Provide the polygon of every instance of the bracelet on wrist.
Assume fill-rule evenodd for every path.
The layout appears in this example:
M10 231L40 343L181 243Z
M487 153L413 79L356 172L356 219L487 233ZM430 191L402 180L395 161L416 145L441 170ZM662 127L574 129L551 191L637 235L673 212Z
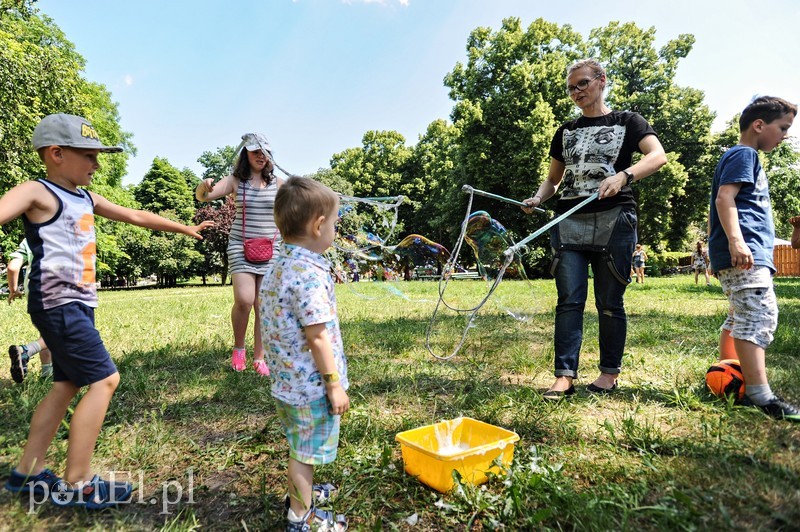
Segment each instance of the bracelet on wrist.
M340 376L338 372L331 372L333 373L328 373L322 374L322 378L323 380L326 384L335 383L340 381Z

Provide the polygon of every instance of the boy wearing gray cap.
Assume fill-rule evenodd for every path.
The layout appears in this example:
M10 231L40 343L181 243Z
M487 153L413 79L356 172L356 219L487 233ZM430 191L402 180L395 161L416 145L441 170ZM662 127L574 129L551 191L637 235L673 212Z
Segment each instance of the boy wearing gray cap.
M9 491L50 498L57 505L102 509L129 500L132 489L131 483L104 480L91 472L91 458L108 406L119 381L119 374L94 325L94 310L97 306L94 215L155 230L182 233L202 240L198 232L214 224L209 222L190 227L148 212L119 206L99 195L81 188L90 185L93 175L99 169L98 154L123 151L121 147L103 145L91 123L80 117L63 113L44 117L33 132L33 144L46 167L47 178L19 184L0 198L0 225L22 216L27 241L33 253L28 282L28 313L51 350L53 361L53 386L34 412L22 458L5 485ZM78 403L71 420L65 473L62 479L43 466L48 448L73 398L87 385L88 389Z

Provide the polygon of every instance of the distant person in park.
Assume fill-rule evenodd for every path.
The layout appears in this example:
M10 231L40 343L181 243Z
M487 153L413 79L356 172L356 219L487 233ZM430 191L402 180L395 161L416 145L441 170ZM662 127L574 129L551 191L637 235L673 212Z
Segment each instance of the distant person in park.
M33 131L33 144L46 168L48 178L19 184L0 197L0 225L22 216L27 241L33 253L28 280L28 309L32 320L52 351L53 367L53 385L33 414L28 438L21 459L4 486L11 492L50 495L54 504L101 509L129 499L133 488L129 483L109 481L92 474L91 457L110 402L120 380L119 374L94 325L94 310L97 305L94 215L98 214L109 219L162 231L178 232L200 239L199 231L214 224L208 221L192 228L151 213L119 206L86 189L99 167L99 153L119 152L123 148L103 146L92 124L80 117L63 113L44 117ZM87 385L87 390L77 404L70 421L66 467L63 480L44 467L47 451L73 398Z
M12 379L17 383L22 383L28 373L28 363L31 357L40 354L41 365L40 376L44 378L52 377L52 364L51 353L41 335L38 339L26 344L9 346L10 368ZM27 292L28 280L28 275L33 258L33 253L24 238L16 249L11 255L7 266L8 298L9 305L15 299L23 297L23 293L19 289L19 275L23 266L28 265L23 285L25 293Z
M340 330L330 262L322 255L334 241L340 199L331 189L309 178L292 177L279 189L275 203L275 218L284 240L281 253L261 287L262 334L268 343L268 361L272 377L272 395L289 444L288 485L288 531L323 530L343 530L347 525L347 518L316 508L314 499L336 488L329 484L313 486L314 466L332 463L337 455L341 417L349 408L347 365Z
M270 144L261 134L249 133L242 136L243 145L234 165L233 173L215 183L212 178L204 180L196 187L196 199L201 202L210 201L229 195L234 195L236 206L236 215L230 231L227 252L234 293L234 302L231 313L234 342L231 357L231 366L237 373L246 369L246 336L251 310L255 314L254 329L253 368L262 377L270 374L264 359L265 355L260 326L260 312L258 302L258 291L263 278L273 261L251 262L245 258L244 240L254 238L269 238L274 240L273 245L278 246L280 235L275 224L273 211L276 194L283 181L275 175Z
M705 275L706 286L711 286L709 274L709 259L708 254L704 248L702 241L697 241L696 248L691 257L693 270L695 275L695 284L698 284L698 279L700 272Z
M791 244L792 248L796 249L800 249L800 216L797 216L790 218L789 222L793 227L793 231L791 237Z
M634 271L636 278L636 283L644 284L645 270L645 264L648 257L641 244L637 243L632 256Z
M739 120L740 142L723 154L715 170L711 191L709 253L712 270L716 273L730 306L729 315L721 327L720 359L739 358L745 384L744 403L758 407L769 416L800 423L800 409L776 396L771 390L766 373L765 351L773 340L778 321L778 309L772 278L776 270L773 262L774 230L767 178L759 160L759 151L770 152L788 137L788 132L797 114L797 106L777 97L763 96L755 99L743 110Z
M616 389L626 339L627 317L624 307L624 292L630 281L632 255L637 239L636 203L630 185L655 172L666 163L665 153L652 127L636 112L611 110L605 103L603 94L608 82L604 68L596 60L586 59L571 65L567 71L566 90L583 116L565 123L558 129L551 142L549 173L533 197L525 200L528 213L561 190L555 212L562 214L597 191L599 198L554 227L551 233L551 243L555 254L551 269L556 281L558 296L555 323L555 381L543 397L555 400L574 393L573 380L577 377L583 333L583 317L588 288L588 273L590 264L594 277L595 301L599 316L600 376L586 388L591 393L609 393ZM634 151L645 154L636 164L631 164Z

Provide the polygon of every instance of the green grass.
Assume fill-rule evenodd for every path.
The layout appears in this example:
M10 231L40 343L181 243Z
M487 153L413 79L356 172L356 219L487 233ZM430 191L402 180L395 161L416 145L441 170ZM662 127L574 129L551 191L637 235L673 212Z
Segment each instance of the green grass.
M381 282L338 287L338 304L350 370L352 410L343 418L339 457L334 464L318 468L316 477L342 487L334 507L349 516L353 530L409 530L408 517L417 514L415 530L572 529L587 530L796 529L800 520L800 428L711 398L704 389L704 372L715 358L718 330L728 306L719 288L696 287L691 276L652 279L628 288L629 333L619 394L601 398L587 395L583 387L594 379L598 360L597 319L590 295L577 396L553 406L540 398L552 379L552 330L556 295L552 281L504 282L479 316L461 352L449 361L437 361L425 350L425 332L437 295L437 283L398 283L402 298ZM279 529L282 525L287 452L266 381L250 371L238 375L228 369L232 291L230 286L102 293L96 323L123 376L97 445L93 466L98 471L130 471L139 487L134 505L95 514L43 505L29 513L26 500L0 492L0 521L15 529L80 528L99 530ZM405 474L395 433L463 414L514 430L521 436L509 474L480 487L465 486L443 496ZM781 310L780 324L767 358L772 387L791 400L800 401L800 368L797 364L800 322L800 279L778 279L775 284ZM0 470L13 466L21 455L31 414L50 384L37 380L38 360L24 385L15 385L9 378L7 357L0 362ZM21 303L0 307L3 346L37 336ZM464 321L444 311L432 340L438 353L446 355L456 342ZM455 281L448 284L447 300L464 306L476 303L487 290L481 281ZM51 446L48 467L63 472L68 440L62 427ZM192 474L192 499L177 489L186 487ZM525 322L513 319L507 311L526 316Z

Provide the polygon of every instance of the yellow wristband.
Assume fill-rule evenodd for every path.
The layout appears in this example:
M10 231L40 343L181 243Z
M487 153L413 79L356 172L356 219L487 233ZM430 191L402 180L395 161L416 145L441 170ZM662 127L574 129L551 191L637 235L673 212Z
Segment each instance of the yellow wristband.
M326 383L332 383L339 382L340 380L340 376L338 372L332 372L334 373L330 373L322 374L323 381Z

